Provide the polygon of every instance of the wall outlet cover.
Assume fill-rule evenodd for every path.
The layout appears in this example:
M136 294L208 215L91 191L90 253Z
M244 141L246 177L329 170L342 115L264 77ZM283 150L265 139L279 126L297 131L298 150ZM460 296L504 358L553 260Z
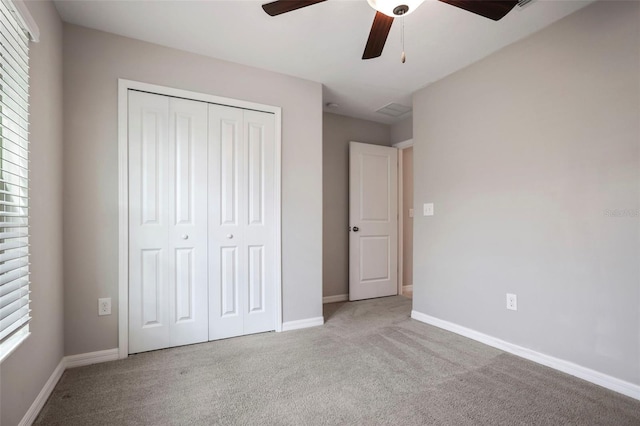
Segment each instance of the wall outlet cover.
M506 307L508 310L512 310L517 311L517 296L514 294L506 294Z
M101 316L107 315L111 315L111 298L99 298L98 301L98 315Z
M423 206L423 215L426 216L433 216L434 214L434 203L424 203Z

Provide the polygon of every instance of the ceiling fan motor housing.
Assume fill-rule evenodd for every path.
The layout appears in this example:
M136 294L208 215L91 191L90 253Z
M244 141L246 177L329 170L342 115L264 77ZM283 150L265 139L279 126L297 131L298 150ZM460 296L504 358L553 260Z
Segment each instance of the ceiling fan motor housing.
M414 11L425 0L367 0L370 6L377 11L391 17L397 17L406 15Z
M393 14L397 16L401 16L407 14L409 7L406 5L398 5L400 6L396 6L393 10Z

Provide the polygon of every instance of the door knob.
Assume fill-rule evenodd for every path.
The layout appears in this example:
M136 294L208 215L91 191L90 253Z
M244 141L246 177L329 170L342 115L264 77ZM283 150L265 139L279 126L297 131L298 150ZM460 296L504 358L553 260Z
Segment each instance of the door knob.
M183 234L182 237L182 239L186 240L190 237L186 234Z
M354 226L353 229L354 232L358 232L359 230L360 229L356 226Z
M233 234L227 234L227 239L232 239L233 238Z

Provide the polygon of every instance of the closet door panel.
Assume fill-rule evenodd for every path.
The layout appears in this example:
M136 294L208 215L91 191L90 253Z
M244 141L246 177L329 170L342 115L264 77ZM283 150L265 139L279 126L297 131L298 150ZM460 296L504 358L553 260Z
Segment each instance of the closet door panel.
M247 128L247 164L248 194L247 200L248 208L248 212L247 225L264 225L264 208L265 186L265 178L264 174L265 168L265 146L264 127L255 123L248 123Z
M139 279L141 304L140 302L141 311L140 315L142 321L141 328L163 327L167 325L163 317L163 311L161 302L166 296L163 290L165 286L163 282L164 281L162 267L164 258L162 249L140 249L141 258Z
M144 108L140 113L139 130L135 130L140 138L139 145L133 147L136 156L134 165L138 166L141 175L136 176L139 180L139 193L135 200L141 216L139 223L143 225L162 225L163 219L166 219L161 211L160 206L163 196L160 189L167 184L164 180L164 171L161 167L165 160L163 150L166 145L166 136L165 132L166 118L162 116L162 111L151 108Z
M241 147L238 141L241 133L240 123L233 117L227 117L219 120L219 129L214 126L215 136L219 142L215 147L216 166L212 168L212 173L219 174L219 181L217 182L219 193L219 225L229 227L236 227L239 225L238 220L238 211L240 199L240 176L239 172L241 165L239 156ZM215 108L216 111L221 108Z
M245 154L243 144L243 113L241 109L209 104L209 184L208 189L209 211L209 340L244 335L243 313L246 309L246 271L241 265L246 265L246 254L243 249L244 245L242 223L240 213L246 210L246 203L243 195L245 182L245 168L242 159Z
M135 91L130 91L128 119L129 159L129 352L134 353L168 347L170 340L169 290L167 257L169 250L168 238L169 220L166 204L169 186L168 175L168 140L169 98Z
M247 260L243 265L247 275L246 285L248 290L244 326L245 334L275 330L275 258L274 254L275 240L274 228L275 224L274 185L275 161L274 114L244 110L244 138L246 173L247 180L245 198L246 209L243 213L244 237Z
M265 271L265 250L264 246L248 246L248 309L249 313L253 313L264 312L265 308L265 295L266 291L265 286L266 282Z
M239 294L238 247L221 247L220 252L220 281L221 285L219 290L220 292L220 309L219 314L221 318L233 317L236 318L240 315L238 292Z
M201 102L172 98L170 102L169 137L169 176L170 188L168 196L169 204L169 248L171 255L169 259L171 346L175 346L208 341L208 318L207 229L207 147L208 119L207 104Z
M175 257L176 278L175 323L181 323L195 321L199 310L195 308L195 296L197 292L197 283L194 278L195 274L194 255L194 249L190 248L181 248L175 250L176 258Z

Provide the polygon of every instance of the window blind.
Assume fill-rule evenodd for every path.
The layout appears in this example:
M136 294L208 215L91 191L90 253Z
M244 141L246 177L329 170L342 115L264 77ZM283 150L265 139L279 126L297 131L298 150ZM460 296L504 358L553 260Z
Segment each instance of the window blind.
M12 3L6 0L1 0L0 5L0 178L0 360L10 352L29 332L28 325L30 320L29 293L29 191L28 92L28 56L29 40L28 35L20 26L16 11Z

